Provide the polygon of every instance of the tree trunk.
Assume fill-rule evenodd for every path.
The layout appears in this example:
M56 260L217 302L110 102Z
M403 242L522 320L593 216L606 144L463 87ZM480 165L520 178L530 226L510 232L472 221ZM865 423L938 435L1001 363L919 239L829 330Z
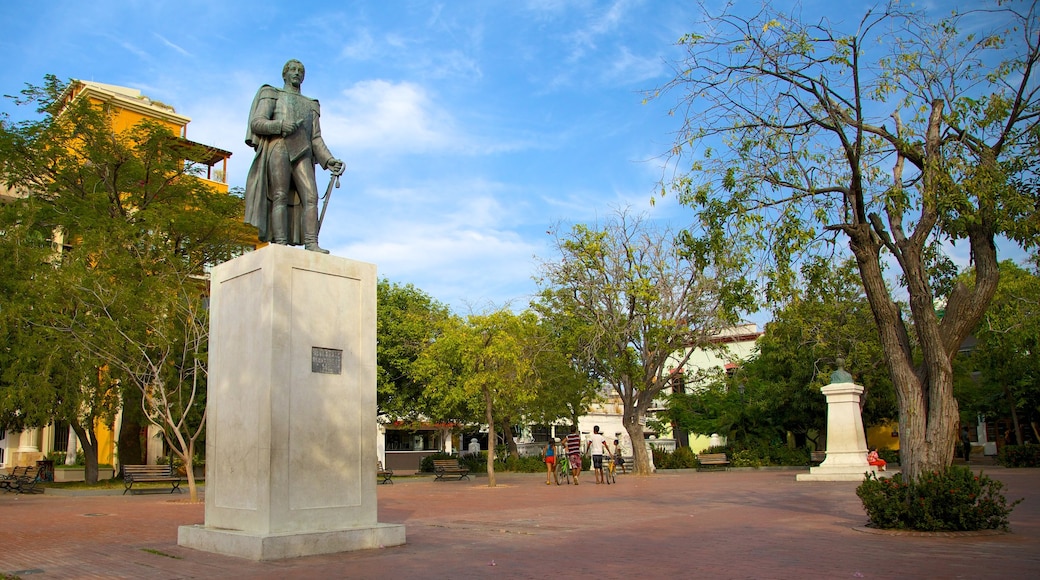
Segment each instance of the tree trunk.
M92 430L87 430L77 421L70 421L70 426L75 432L79 440L84 453L85 462L84 467L84 481L89 484L96 484L98 480L98 447L96 436Z
M194 475L194 442L190 442L186 453L178 453L180 456L184 465L189 491L189 499L191 503L199 503L197 484Z
M117 452L121 464L146 464L145 447L142 443L141 431L146 428L142 423L140 414L142 393L137 387L123 388L122 416L117 444Z
M625 422L625 428L632 444L633 460L633 474L646 476L651 474L650 463L642 426L637 418L634 420Z
M1023 443L1021 428L1017 412L1017 406L1009 388L1005 384L1005 392L1010 408L1016 445L1022 445Z
M487 461L488 487L496 487L496 481L494 467L496 439L495 432L495 427L492 409L492 397L489 389L486 385L483 389L485 404L486 421L488 426L489 439Z
M519 453L517 444L512 432L512 427L511 429L512 422L509 417L503 417L503 425L502 427L503 439L506 445L509 455L515 459L519 459Z

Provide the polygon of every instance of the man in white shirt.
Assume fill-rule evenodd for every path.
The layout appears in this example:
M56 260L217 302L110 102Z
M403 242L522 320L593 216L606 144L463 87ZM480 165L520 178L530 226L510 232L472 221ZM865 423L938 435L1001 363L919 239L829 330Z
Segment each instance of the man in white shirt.
M600 428L598 425L593 428L593 434L589 437L586 449L586 453L591 454L592 460L592 465L596 478L596 484L605 483L603 471L603 456L610 453L605 437L600 432Z

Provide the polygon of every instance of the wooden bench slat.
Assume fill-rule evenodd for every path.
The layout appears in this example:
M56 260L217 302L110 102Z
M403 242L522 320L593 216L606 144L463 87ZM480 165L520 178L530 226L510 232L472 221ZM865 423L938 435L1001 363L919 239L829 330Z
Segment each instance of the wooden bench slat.
M719 453L715 454L702 454L698 455L699 466L698 471L717 469L724 469L730 462L725 453Z
M457 480L468 479L469 468L460 465L457 460L450 459L448 460L433 460L435 477L435 480L441 480L447 475L458 476Z
M123 468L125 488L123 494L125 495L128 491L133 492L133 484L137 483L152 482L150 483L166 482L171 484L170 494L181 491L179 487L183 479L173 471L172 465L166 464L164 465L124 465Z
M393 484L392 478L394 473L393 470L385 469L384 470L382 462L377 461L377 476L383 479L378 483L383 484L389 483Z

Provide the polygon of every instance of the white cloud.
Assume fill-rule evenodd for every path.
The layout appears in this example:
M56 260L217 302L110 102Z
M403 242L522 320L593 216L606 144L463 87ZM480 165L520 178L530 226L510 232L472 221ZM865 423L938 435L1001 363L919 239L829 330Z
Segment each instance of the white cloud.
M423 87L409 82L394 83L389 81L377 79L357 82L336 98L322 103L322 134L332 150L407 153L415 153L458 148L461 137L451 116L435 105Z

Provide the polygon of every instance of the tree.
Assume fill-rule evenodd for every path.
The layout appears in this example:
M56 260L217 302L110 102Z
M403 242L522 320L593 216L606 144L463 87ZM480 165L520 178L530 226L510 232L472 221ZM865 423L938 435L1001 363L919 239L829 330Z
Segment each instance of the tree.
M770 300L788 292L798 259L810 252L826 252L844 238L856 261L899 402L902 466L908 477L947 466L952 460L958 427L952 361L965 338L976 327L998 286L997 236L1029 247L1037 242L1036 188L1022 185L1032 183L1038 148L1040 30L1035 3L1009 2L932 21L924 14L901 11L894 3L878 11L869 11L849 33L826 19L810 24L768 8L749 18L732 12L732 5L705 23L706 34L688 34L679 41L689 51L665 91L679 91L683 125L674 150L679 154L697 155L688 172L671 182L674 193L697 213L690 232L694 250L728 244L749 252L761 261ZM968 245L977 275L972 284L957 283L946 296L937 296L932 259L958 243ZM892 263L898 270L900 288L889 288L884 271ZM982 34L965 33L981 24L996 30ZM943 317L935 306L936 298L946 299ZM902 296L906 299L910 320L903 319Z
M189 488L190 501L198 502L198 495L194 467L197 444L204 431L206 414L205 393L207 374L209 323L208 311L204 303L207 288L195 280L167 280L147 294L152 304L148 310L151 319L143 323L121 315L117 293L106 287L96 287L92 293L92 305L97 311L98 325L69 327L68 331L72 337L98 359L117 367L139 393L141 411L148 422L159 429L172 453L182 460Z
M826 426L826 403L818 389L829 382L828 372L835 367L836 358L844 358L848 370L865 390L862 397L864 424L871 425L895 419L898 412L872 315L862 290L854 261L833 264L821 258L814 258L803 265L797 294L780 307L757 342L755 355L727 376L720 373L706 389L670 396L668 415L681 427L700 433L729 433L731 437L749 437L764 440L785 440L789 431L798 439L810 438L812 432L824 434ZM818 449L823 447L823 440L814 440Z
M741 282L718 262L712 276L672 241L671 232L621 211L601 227L574 226L568 234L554 231L559 260L545 263L540 281L542 288L537 307L544 317L555 321L569 320L581 350L579 355L592 377L616 391L623 404L623 424L633 444L634 472L645 475L650 473L649 458L645 447L643 429L651 403L672 381L693 352L691 345L707 345L707 339L732 320L718 316L720 312L736 310L735 305L724 309L721 304L736 294L726 281ZM676 361L673 353L686 352Z
M496 432L496 417L522 417L524 406L534 399L533 347L538 343L531 340L538 322L532 312L517 315L503 309L486 315L472 315L464 322L458 318L441 331L436 340L420 357L418 369L427 384L425 398L439 401L442 412L457 413L461 408L466 411L469 419L487 423L490 442ZM495 445L489 444L487 467L490 488L496 486L494 467Z
M968 362L968 367L978 373L978 386L971 391L976 394L975 405L967 408L983 415L1011 416L1015 441L1021 445L1025 440L1025 430L1031 430L1033 439L1040 441L1040 361L1037 355L1040 350L1040 276L1005 259L1000 264L1000 283L994 299L975 332L977 342ZM965 390L958 390L958 398L966 396Z
M0 180L21 196L13 201L3 229L26 232L2 243L43 243L50 253L31 262L21 262L20 278L30 281L34 300L11 314L21 332L8 345L10 356L24 364L3 374L0 416L9 416L27 412L18 406L31 397L36 399L32 421L38 426L54 419L67 420L85 448L87 481L97 480L96 424L110 423L122 399L120 389L135 388L118 363L130 358L131 344L106 321L119 320L121 332L143 344L151 324L161 316L167 301L154 299L168 284L187 284L195 288L208 266L229 259L248 248L253 235L241 221L242 198L220 192L197 177L201 169L189 160L206 158L200 147L177 138L164 126L148 120L126 130L115 130L110 111L83 98L67 100L67 85L48 75L43 86L27 86L17 104L35 105L41 118L15 123L0 119ZM112 361L97 357L99 350L114 354Z
M430 417L430 412L424 407L422 395L424 385L416 379L414 366L421 353L434 341L443 322L451 316L447 308L411 284L402 286L384 279L377 284L378 301L377 326L377 391L379 412L397 419L414 420Z

